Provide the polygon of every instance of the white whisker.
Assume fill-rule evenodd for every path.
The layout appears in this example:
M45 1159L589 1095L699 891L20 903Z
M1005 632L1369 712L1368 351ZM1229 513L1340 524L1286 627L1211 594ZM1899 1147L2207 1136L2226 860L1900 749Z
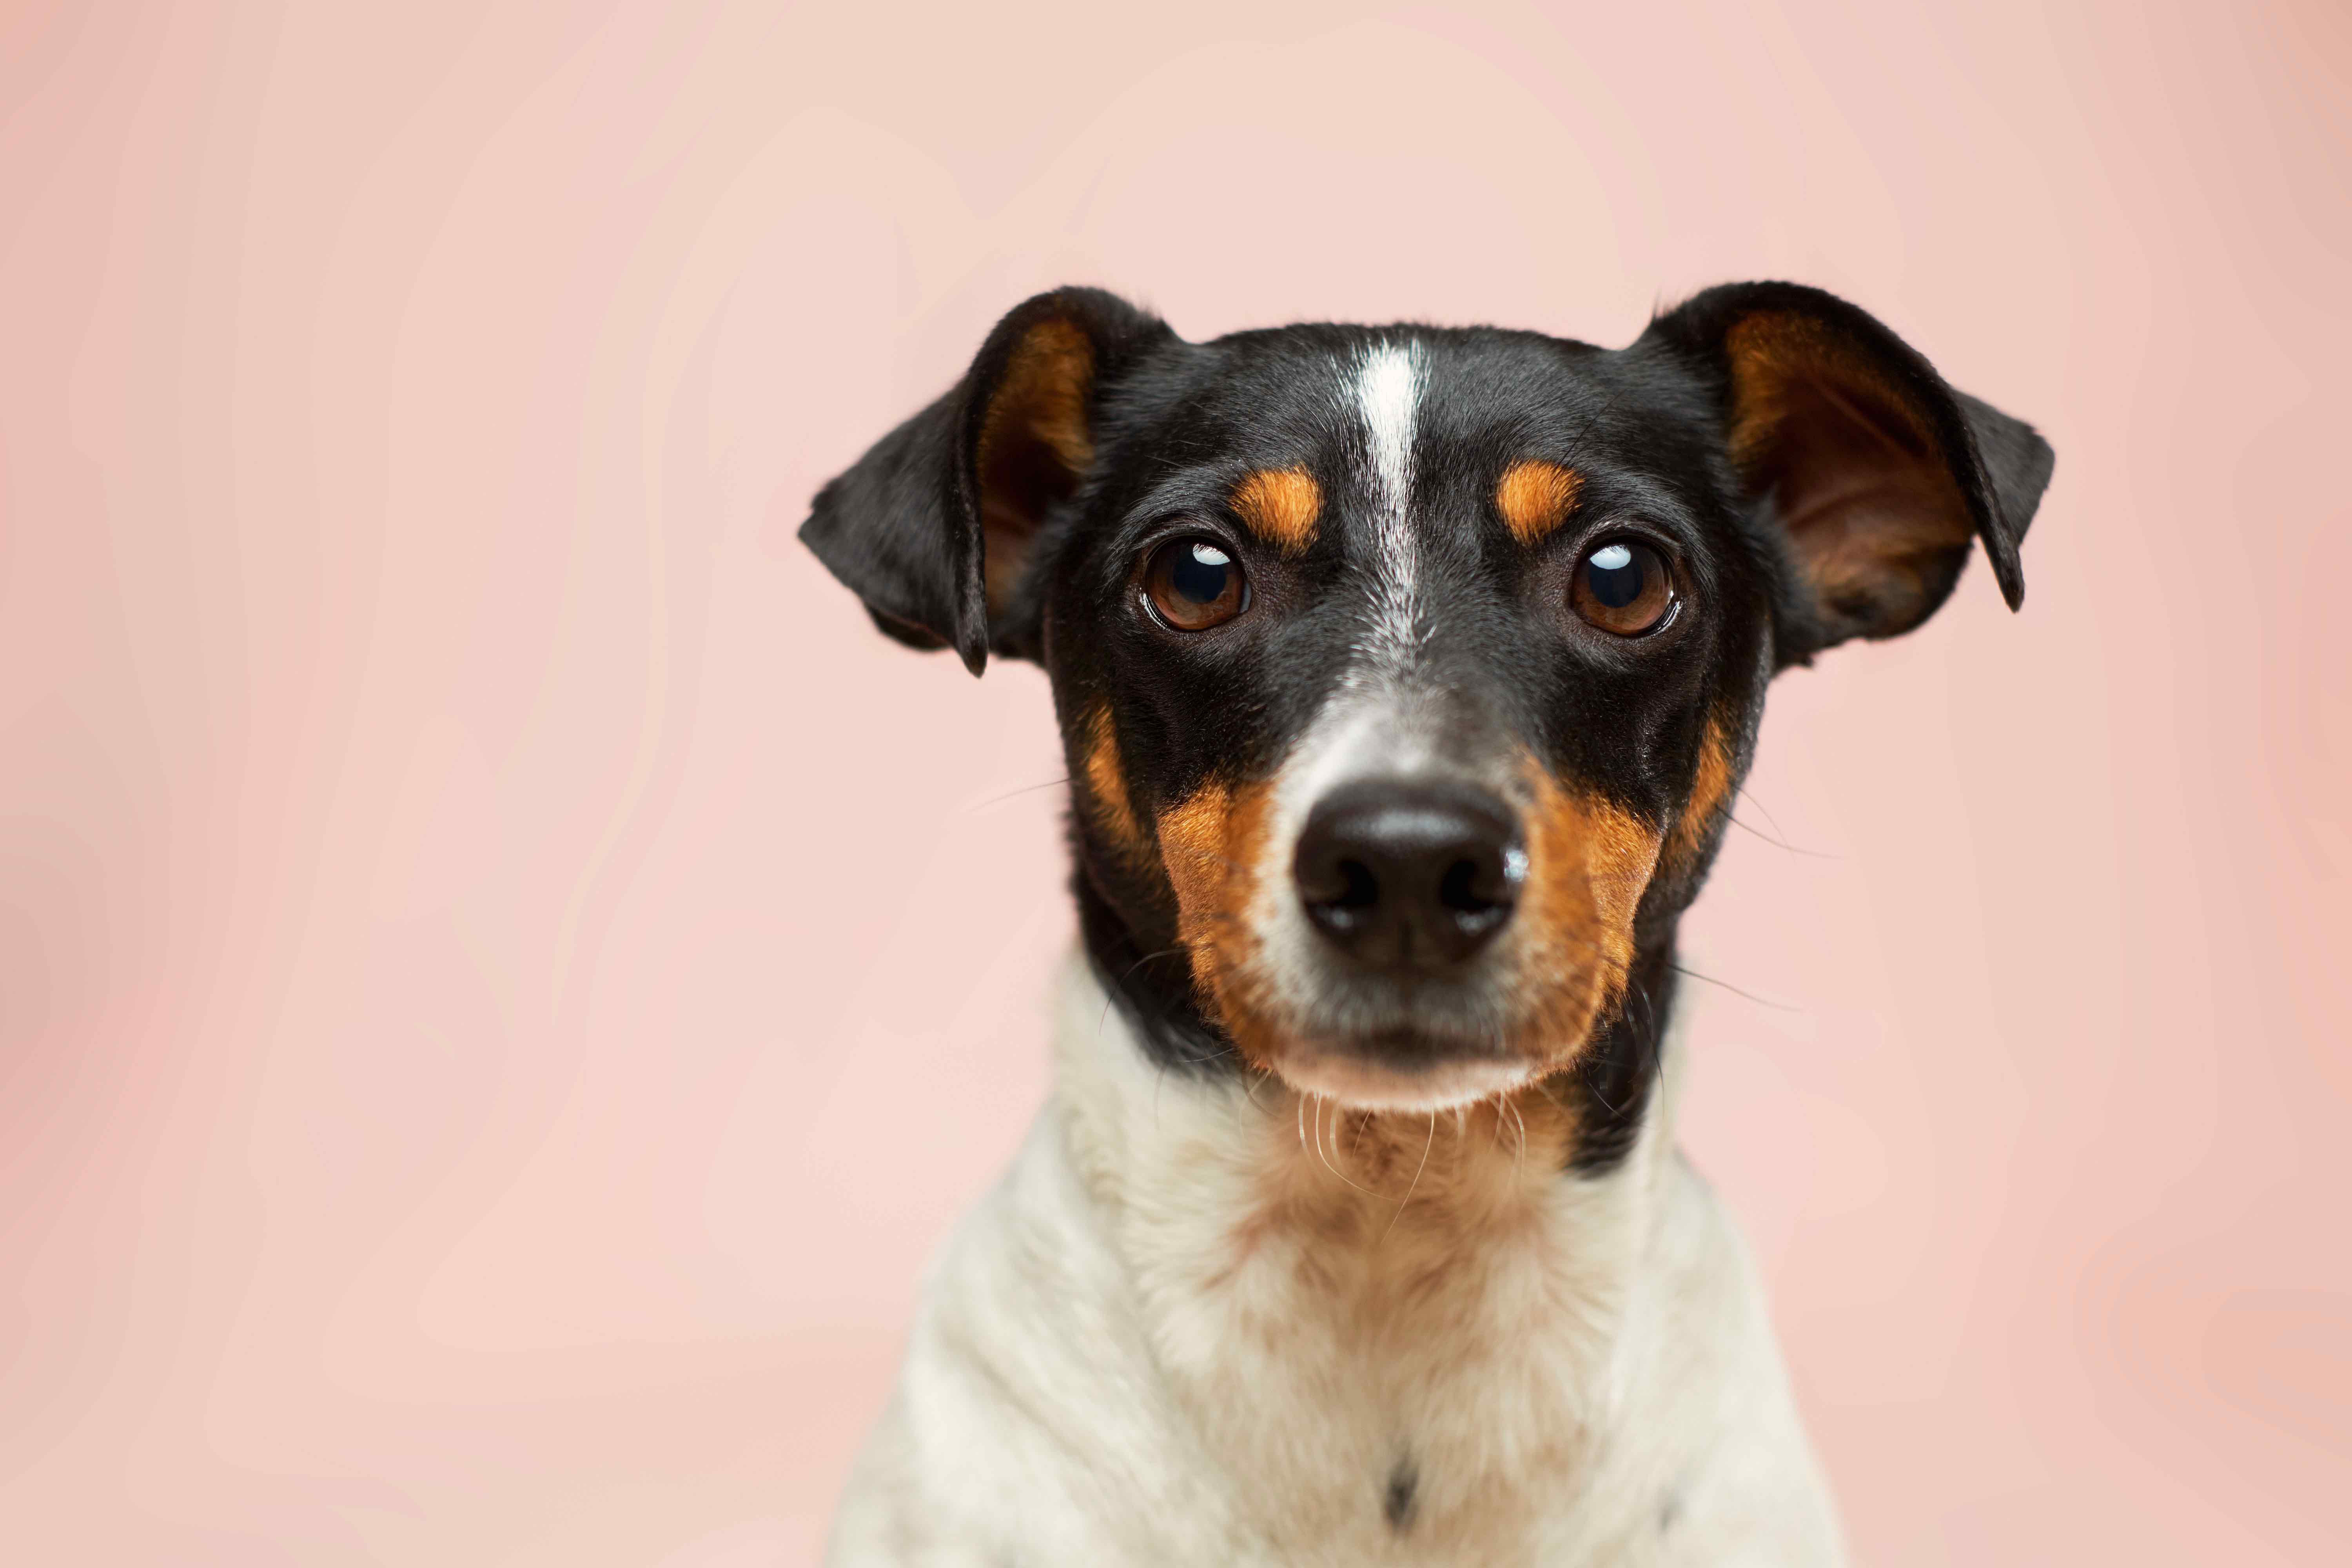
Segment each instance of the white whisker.
M1381 1242L1385 1242L1412 1200L1428 1160L1431 1148L1433 1144L1436 1112L1433 1111L1428 1114L1428 1132L1423 1153L1404 1197L1399 1204L1396 1215L1392 1216L1390 1226L1382 1234Z

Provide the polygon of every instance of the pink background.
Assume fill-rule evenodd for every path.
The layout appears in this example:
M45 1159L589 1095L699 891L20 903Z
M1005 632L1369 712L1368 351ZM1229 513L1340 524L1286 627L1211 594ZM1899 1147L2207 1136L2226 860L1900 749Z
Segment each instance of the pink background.
M1865 302L1966 386L2042 425L2062 454L2012 619L1980 566L1925 632L1783 680L1744 817L1805 853L1737 833L1691 927L1696 965L1762 1000L1704 985L1687 1142L1745 1218L1861 1559L1902 1563L2337 1562L2352 1521L2352 16L2341 5L1756 8L1200 5L1165 11L425 5L131 10L16 2L0 20L0 1555L19 1563L734 1564L805 1562L888 1377L926 1251L1003 1162L1045 1089L1040 988L1067 934L1045 684L888 647L792 538L812 489L955 374L999 310L1064 279L1130 289L1193 337L1303 316L1495 321L1620 343L1656 302L1725 278L1794 276Z

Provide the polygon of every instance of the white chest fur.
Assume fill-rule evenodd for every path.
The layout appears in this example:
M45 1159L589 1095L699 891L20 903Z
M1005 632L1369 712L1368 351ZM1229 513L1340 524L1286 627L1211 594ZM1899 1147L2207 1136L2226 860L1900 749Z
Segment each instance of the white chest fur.
M1839 1561L1833 1521L1793 1409L1745 1251L1703 1184L1672 1149L1670 1077L1630 1158L1605 1177L1562 1175L1569 1118L1546 1101L1372 1121L1294 1098L1277 1084L1202 1083L1153 1069L1079 960L1066 970L1056 1022L1058 1088L1007 1177L961 1229L936 1266L894 1403L868 1447L835 1527L835 1563L1825 1563Z

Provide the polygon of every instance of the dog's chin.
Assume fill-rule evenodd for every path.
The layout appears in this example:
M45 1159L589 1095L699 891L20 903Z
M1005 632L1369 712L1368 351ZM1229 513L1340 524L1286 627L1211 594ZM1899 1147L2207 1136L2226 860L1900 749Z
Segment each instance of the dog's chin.
M1455 1109L1503 1095L1531 1082L1539 1075L1534 1063L1490 1058L1441 1059L1404 1067L1342 1047L1302 1047L1286 1052L1271 1064L1277 1076L1295 1091L1328 1100L1351 1110L1422 1114Z

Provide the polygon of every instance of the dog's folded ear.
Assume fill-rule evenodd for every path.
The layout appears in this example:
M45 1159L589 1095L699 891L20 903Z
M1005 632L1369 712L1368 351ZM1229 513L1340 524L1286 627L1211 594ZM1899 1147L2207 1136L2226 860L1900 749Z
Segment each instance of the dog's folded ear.
M2019 548L2053 468L2053 450L2031 426L1948 386L1923 357L1862 310L1822 291L1790 283L1748 283L1712 288L1654 321L1638 346L1657 345L1706 373L1718 391L1727 453L1741 483L1783 544L1796 574L1780 606L1780 662L1794 663L1853 637L1887 637L1913 629L1946 600L1965 563L1971 538L1981 542L2008 605L2018 608L2024 594Z
M1095 459L1099 395L1151 347L1174 336L1163 322L1103 290L1069 287L1027 300L999 322L963 378L941 398L898 426L818 493L799 537L838 578L860 596L878 627L910 647L955 648L976 676L992 650L1033 654L1030 640L1005 621L1038 530L1076 491Z

